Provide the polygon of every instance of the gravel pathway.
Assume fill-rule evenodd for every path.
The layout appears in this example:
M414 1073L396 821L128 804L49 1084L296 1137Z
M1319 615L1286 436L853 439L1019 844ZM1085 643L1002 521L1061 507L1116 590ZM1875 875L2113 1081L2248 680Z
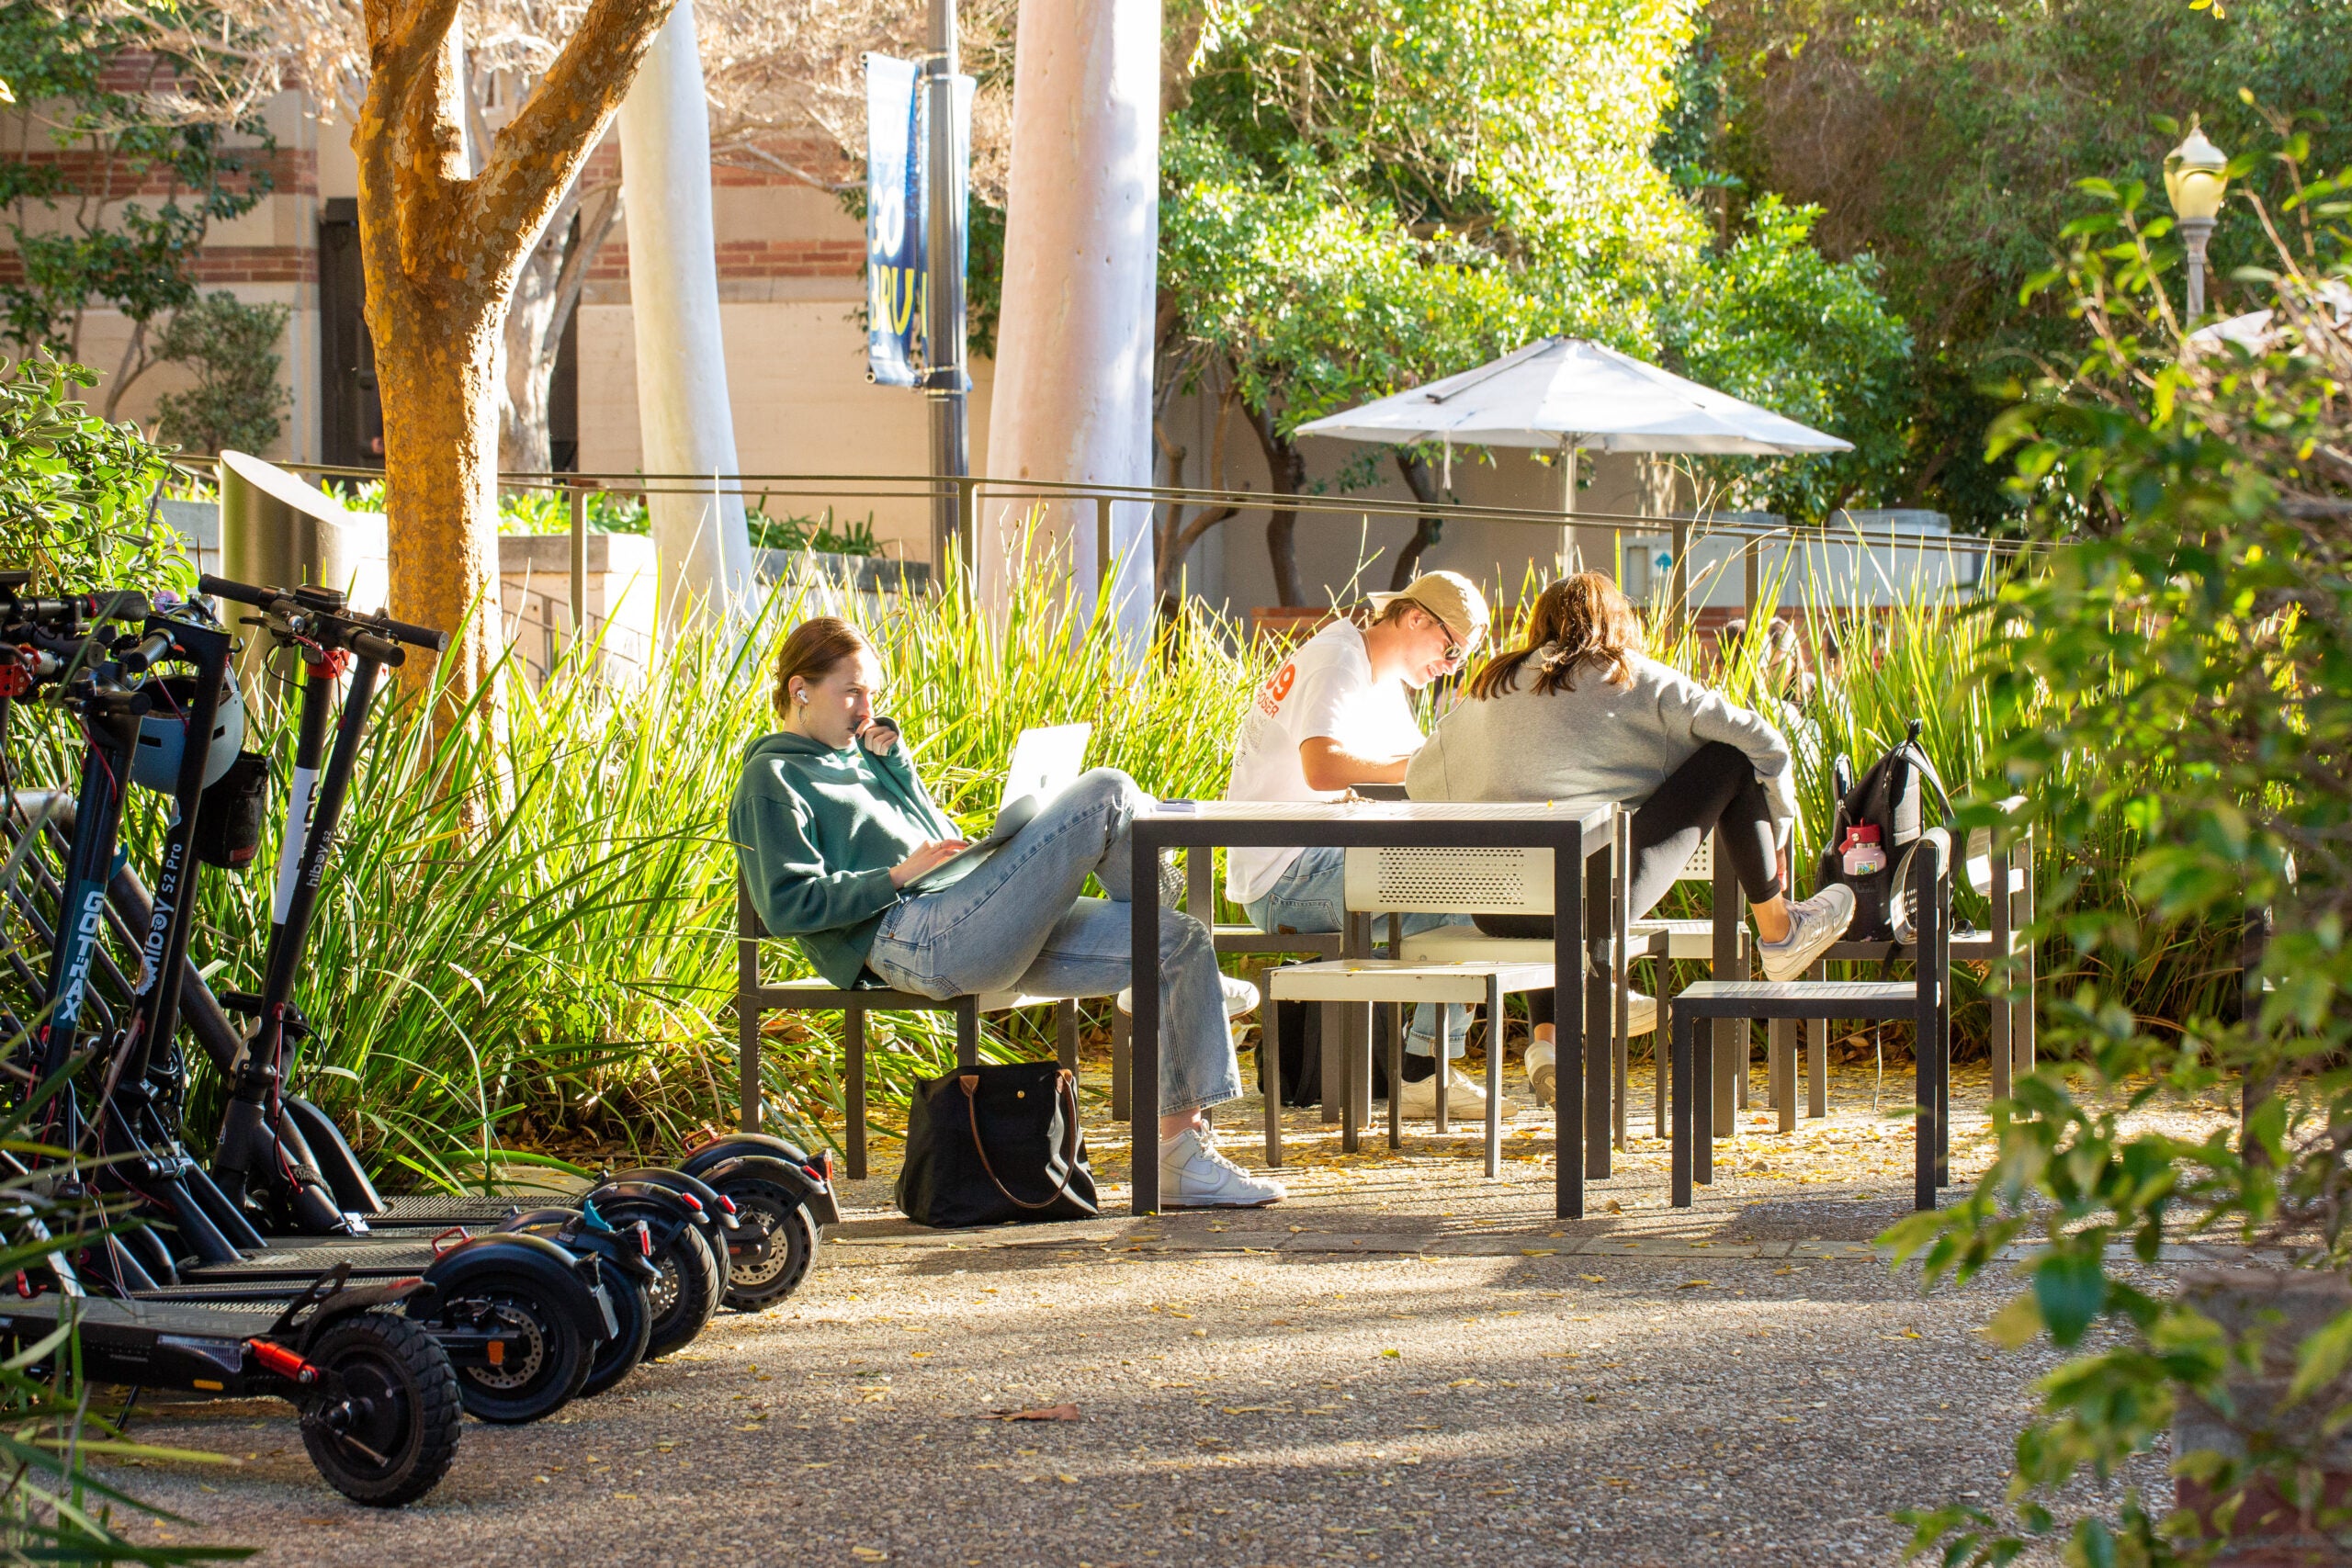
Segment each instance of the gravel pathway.
M888 1214L887 1183L866 1182L803 1292L763 1317L722 1316L690 1349L535 1427L468 1427L455 1471L428 1499L395 1514L349 1506L315 1478L282 1405L158 1408L134 1435L233 1457L233 1467L151 1462L119 1478L189 1522L139 1529L141 1538L255 1544L265 1563L1048 1563L1084 1568L1149 1562L1799 1563L1896 1562L1905 1535L1893 1509L1999 1496L2010 1443L2048 1358L1999 1352L1974 1335L2015 1287L2000 1278L1922 1297L1916 1269L1891 1271L1867 1243L1904 1212L1909 1133L1871 1121L1869 1072L1839 1079L1830 1123L1797 1139L1748 1131L1718 1156L1726 1176L1689 1212L1665 1207L1664 1149L1639 1140L1595 1201L1618 1206L1581 1224L1550 1222L1549 1118L1532 1115L1499 1182L1478 1179L1473 1136L1343 1158L1308 1114L1294 1119L1293 1201L1272 1210L953 1235L918 1232ZM990 1413L1073 1404L1076 1421L1000 1421ZM2161 1455L2132 1465L2124 1479L2162 1488ZM1963 1177L1978 1141L1955 1139ZM2183 1131L2213 1112L2182 1108Z

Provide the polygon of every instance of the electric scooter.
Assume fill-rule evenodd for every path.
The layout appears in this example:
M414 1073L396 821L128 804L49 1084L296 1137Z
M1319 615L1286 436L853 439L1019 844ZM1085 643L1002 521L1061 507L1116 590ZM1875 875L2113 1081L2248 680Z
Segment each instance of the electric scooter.
M88 1298L64 1252L52 1247L49 1220L82 1213L87 1196L71 1168L46 1192L28 1188L26 1168L12 1155L5 1157L13 1177L0 1224L15 1242L42 1248L51 1291L20 1271L14 1292L0 1293L0 1340L38 1372L54 1368L66 1340L84 1376L222 1398L281 1397L300 1410L306 1450L324 1479L355 1501L389 1507L414 1499L436 1485L454 1456L460 1421L454 1372L446 1353L423 1327L385 1308L430 1302L433 1288L415 1277L353 1290L340 1272L321 1278L276 1314L254 1308L159 1305ZM122 711L138 712L138 695L101 689L97 677L110 649L97 637L95 621L114 616L144 620L150 606L137 596L28 599L29 573L0 571L0 737L17 703L42 684L90 675L85 695L104 725ZM62 1075L43 1082L24 1109L45 1113L55 1097L73 1094ZM56 1030L54 1011L43 1019L45 1051L74 1041L73 1022ZM163 649L144 640L132 653L141 666ZM59 998L79 1007L70 988Z
M164 839L152 921L139 946L139 971L116 1030L105 1034L104 1075L85 1129L77 1093L59 1095L41 1134L46 1145L74 1152L63 1179L80 1182L79 1160L94 1151L90 1185L133 1198L154 1223L149 1229L98 1238L79 1258L88 1278L143 1301L282 1303L338 1262L361 1278L419 1275L436 1288L427 1325L457 1367L465 1406L484 1419L519 1422L552 1413L583 1384L595 1347L618 1336L612 1294L594 1250L576 1255L544 1236L524 1234L339 1247L271 1248L178 1143L180 1074L174 1036L178 976L185 968L198 812L179 810ZM135 649L110 660L78 659L65 688L87 739L70 846L51 925L20 886L14 895L20 914L51 950L51 969L25 1081L47 1081L74 1058L105 927L106 896L129 782L174 783L182 803L200 796L208 773L226 767L220 720L231 645L228 634L190 609L151 618ZM197 667L190 682L133 682L165 659ZM146 722L159 693L173 708L161 725ZM370 630L376 651L399 657L398 646Z
M212 1172L218 1184L267 1231L314 1236L430 1235L462 1226L506 1224L519 1213L512 1199L466 1200L429 1195L388 1201L377 1193L340 1132L317 1106L285 1091L296 1045L311 1032L291 998L316 911L316 896L355 771L379 671L387 662L338 629L350 616L339 593L309 586L287 592L206 578L203 592L260 609L263 629L281 647L301 650L304 666L292 782L279 855L271 934L258 993L220 993L220 1009L255 1020L250 1036L206 1040L232 1089L214 1152ZM682 1347L706 1326L726 1286L732 1205L707 1183L679 1172L650 1168L628 1172L601 1185L586 1199L606 1220L622 1224L642 1221L653 1243L652 1310L648 1353L658 1357ZM337 705L338 679L349 682Z
M722 1301L754 1311L790 1292L805 1276L820 1224L839 1221L829 1170L776 1140L719 1140L695 1152L680 1171L650 1167L608 1177L605 1213L644 1219L656 1234L656 1263L662 1272L650 1355L657 1358L692 1339ZM375 1234L496 1222L513 1213L512 1201L428 1193L387 1200L376 1192L328 1118L315 1105L280 1091L277 1119L244 1114L233 1131L226 1122L214 1169L224 1189L256 1194L284 1216L288 1228L313 1234L356 1224ZM313 661L303 688L292 791L279 854L280 908L291 866L300 866L311 845L332 837L369 694L368 671L356 668L336 720L334 682ZM196 1033L217 1056L241 1051L246 1075L283 1085L290 1045L309 1032L288 998L309 927L292 912L274 928L268 981L258 995L222 995L227 1009L266 1020L249 1042L237 1042L200 1009L190 1011ZM325 600L317 589L243 591L274 632ZM304 1137L318 1164L292 1167L311 1188L306 1194L274 1179L290 1167L267 1157L266 1144L280 1127ZM664 1189L688 1210L718 1269L714 1281L688 1232L665 1216ZM203 590L239 599L238 586L208 578ZM266 1038L272 1015L285 1018L277 1041ZM750 1210L751 1224L738 1224L738 1206ZM331 754L324 744L330 726L337 732ZM297 886L313 874L297 871Z

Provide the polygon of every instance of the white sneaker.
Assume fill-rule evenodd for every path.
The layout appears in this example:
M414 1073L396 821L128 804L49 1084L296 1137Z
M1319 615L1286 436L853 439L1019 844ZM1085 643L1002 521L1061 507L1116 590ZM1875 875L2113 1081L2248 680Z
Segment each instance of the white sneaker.
M1791 929L1786 938L1779 942L1757 942L1767 979L1778 983L1798 978L1845 932L1855 913L1855 900L1850 887L1834 882L1809 898L1790 905Z
M1525 1054L1524 1064L1531 1093L1540 1107L1554 1104L1556 1088L1555 1049L1554 1040L1537 1039L1531 1043Z
M1287 1198L1287 1190L1278 1180L1248 1173L1216 1149L1213 1134L1190 1128L1174 1138L1161 1142L1159 1154L1161 1206L1168 1208L1237 1208L1266 1206Z
M1243 1015L1258 1008L1261 995L1257 987L1247 981L1227 976L1220 976L1226 1012L1228 1019ZM1119 1012L1132 1015L1133 989L1129 987L1121 990L1114 1000Z
M1530 1044L1523 1061L1532 1094L1541 1106L1555 1104L1556 1084L1555 1050L1554 1039L1538 1038ZM1636 991L1628 991L1628 1038L1654 1032L1657 1026L1658 1009L1656 998Z
M1487 1112L1486 1096L1482 1084L1449 1068L1444 1075L1449 1084L1447 1109L1449 1120L1484 1122ZM1400 1117L1417 1120L1435 1120L1438 1074L1433 1073L1430 1077L1404 1083L1398 1107ZM1498 1112L1500 1120L1509 1120L1515 1116L1519 1107L1505 1098L1498 1102Z

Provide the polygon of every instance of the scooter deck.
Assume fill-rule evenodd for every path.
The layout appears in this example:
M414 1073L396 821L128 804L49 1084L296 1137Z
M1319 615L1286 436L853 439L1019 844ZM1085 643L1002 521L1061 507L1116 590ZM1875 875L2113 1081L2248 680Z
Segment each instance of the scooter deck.
M0 1320L22 1335L44 1324L53 1328L63 1308L70 1303L76 1307L79 1325L85 1336L139 1333L240 1338L262 1335L275 1325L278 1313L266 1307L231 1301L211 1302L63 1296L49 1292L26 1300L11 1294L0 1300Z
M521 1212L547 1206L573 1207L560 1192L492 1196L467 1196L434 1193L406 1195L386 1199L386 1211L365 1217L371 1226L443 1224L496 1224Z
M178 1271L185 1283L242 1282L273 1279L308 1283L323 1271L347 1261L353 1278L374 1279L420 1274L435 1261L436 1254L429 1244L411 1239L266 1248L230 1262L185 1265Z
M0 1341L29 1348L55 1332L63 1314L71 1310L77 1318L78 1354L83 1373L98 1382L193 1391L222 1397L262 1395L293 1397L299 1391L283 1378L254 1362L248 1343L274 1328L277 1314L267 1307L44 1295L24 1300L12 1295L0 1301Z

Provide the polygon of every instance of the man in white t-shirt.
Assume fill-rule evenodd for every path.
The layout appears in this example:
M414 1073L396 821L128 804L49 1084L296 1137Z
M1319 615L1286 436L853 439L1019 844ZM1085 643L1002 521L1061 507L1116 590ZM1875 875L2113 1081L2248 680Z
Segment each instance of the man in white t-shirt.
M1410 694L1462 666L1486 635L1489 613L1476 587L1456 572L1425 573L1398 593L1370 595L1374 618L1366 626L1338 619L1298 647L1253 700L1238 731L1227 799L1272 801L1339 800L1355 784L1402 783L1408 762L1425 739L1410 706ZM1229 850L1226 892L1262 931L1334 932L1343 928L1344 852L1335 847ZM1433 1115L1438 1081L1433 1057L1437 1021L1426 1007L1416 1007L1406 1043L1408 1063L1401 1113ZM1477 1119L1486 1113L1483 1088L1447 1072L1449 1115ZM1406 934L1466 921L1459 917L1412 914L1402 922ZM1449 1008L1451 1055L1460 1055L1465 1032L1462 1009Z

